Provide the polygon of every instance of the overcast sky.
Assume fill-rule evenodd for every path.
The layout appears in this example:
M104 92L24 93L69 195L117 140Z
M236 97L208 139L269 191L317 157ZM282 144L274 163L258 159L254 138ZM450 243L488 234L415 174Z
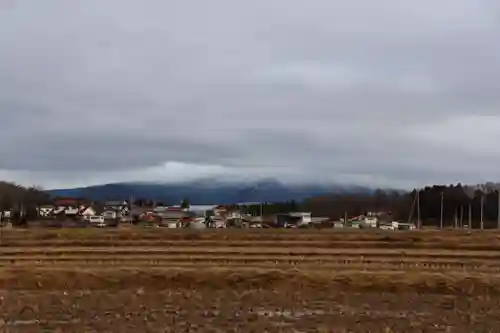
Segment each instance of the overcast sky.
M500 181L500 3L496 0L417 0L344 0L213 0L209 1L175 0L6 0L0 3L0 178L49 188L119 181L171 181L210 176L245 177L274 177L287 181L324 181L379 186L410 187L433 183Z

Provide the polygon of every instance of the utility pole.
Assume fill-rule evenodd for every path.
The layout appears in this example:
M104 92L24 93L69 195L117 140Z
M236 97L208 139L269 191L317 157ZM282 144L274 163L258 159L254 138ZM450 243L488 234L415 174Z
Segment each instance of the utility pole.
M497 228L500 229L500 188L498 191L498 200L497 211L498 209L497 218Z
M484 195L482 192L481 197L481 202L480 219L480 229L483 230L484 228L483 214L484 210Z
M443 206L444 200L444 193L442 190L441 194L441 198L440 213L440 229L443 229L443 208L444 204Z
M133 197L131 196L129 196L129 200L128 204L129 208L128 215L128 220L129 224L132 224L133 222Z
M414 189L415 195L412 201L410 212L407 223L411 223L415 209L416 204L417 200L417 194L416 189ZM418 228L418 225L417 226Z
M462 205L460 208L460 220L459 225L460 229L463 229L463 220L464 208Z
M3 233L4 217L5 211L6 209L4 205L4 201L2 197L1 199L0 206L0 245L2 245L3 241ZM12 210L11 213L12 215Z
M260 202L260 218L262 223L263 221L263 204L264 203Z
M420 209L420 190L418 190L417 193L417 228L420 229L422 228L421 222Z
M468 217L469 221L468 222L468 226L469 230L472 230L472 204L469 200L469 208Z
M2 211L0 213L0 245L4 244L3 243L3 227L5 222L4 221L4 212L5 210L2 205ZM11 212L11 217L12 215L12 210Z

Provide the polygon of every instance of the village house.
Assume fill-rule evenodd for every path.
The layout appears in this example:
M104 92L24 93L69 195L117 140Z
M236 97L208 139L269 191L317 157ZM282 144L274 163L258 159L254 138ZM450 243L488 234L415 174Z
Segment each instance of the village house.
M146 226L158 226L160 219L159 215L158 217L153 211L153 208L149 207L132 207L129 216L131 223L136 224L140 224Z
M312 218L310 212L292 212L285 214L277 214L275 221L278 227L291 228L303 226L311 224Z
M194 219L188 223L187 227L193 229L206 229L207 227L206 218L204 217L198 217Z
M89 206L80 208L80 214L83 220L89 220L90 218L90 217L98 215L98 214L95 208L91 205Z
M219 216L213 216L208 219L207 222L209 228L227 228L228 224L226 218Z
M211 211L211 216L207 216L207 222L210 228L243 227L243 215L238 207L230 206L219 205L214 207Z
M187 210L193 215L197 217L209 217L213 212L217 205L191 205Z
M56 208L54 205L45 205L37 207L37 213L40 218L49 218L53 216Z
M172 228L182 228L193 219L190 213L179 207L157 207L154 209L154 213L159 219L159 226L163 227Z
M135 223L140 223L145 225L154 226L158 226L160 219L156 216L155 215L150 213L147 213L141 216L139 221L135 221Z
M78 207L86 202L85 199L81 198L56 198L54 201L54 206L57 207Z
M262 219L262 217L258 216L243 216L242 219L242 227L245 228L263 228Z
M354 228L377 228L379 224L378 215L373 213L369 212L368 213L354 217L350 219L347 221L348 226L350 226Z
M240 210L238 209L233 209L229 210L225 217L229 219L241 219L243 216Z
M391 230L412 230L416 229L416 226L412 223L407 223L394 221L391 224L392 226Z
M63 215L66 208L67 207L61 206L55 206L54 210L52 211L52 215L54 216L58 216Z
M332 228L335 226L329 217L311 217L311 224L310 222L311 227L320 228Z
M333 224L333 228L344 228L345 225L343 220L339 221L334 221Z
M154 212L152 207L132 206L129 213L130 218L132 222L138 222L144 220L150 220L152 219L148 218L153 216Z
M85 205L85 200L81 198L57 198L54 202L54 208L52 212L52 216L59 216L63 215L72 218L76 218L79 214L81 205Z
M0 221L9 221L13 218L12 217L13 214L11 210L2 210L4 211L0 211Z
M227 207L222 205L218 205L212 209L213 215L215 217L221 217L226 215L228 211L228 209Z
M212 210L213 214L213 216L218 217L223 217L227 219L241 219L242 215L240 209L236 207L230 207L222 205L217 205L219 206L215 206Z
M80 208L79 214L84 221L89 221L94 217L100 217L104 218L104 209L103 205L97 203L93 203L89 205L82 205Z
M79 208L77 207L68 207L64 209L64 215L67 217L77 217L79 214Z
M104 203L104 210L103 215L105 219L110 220L120 220L125 217L129 215L129 206L127 201L108 201Z

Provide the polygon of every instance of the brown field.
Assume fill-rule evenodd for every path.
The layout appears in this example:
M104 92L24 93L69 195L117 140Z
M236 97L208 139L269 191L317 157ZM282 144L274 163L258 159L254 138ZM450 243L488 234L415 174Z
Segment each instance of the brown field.
M132 229L3 230L0 249L0 303L1 309L0 326L6 332L150 332L462 332L499 332L500 327L500 233L492 231L479 232L443 231L390 232L366 230L167 230L155 228Z

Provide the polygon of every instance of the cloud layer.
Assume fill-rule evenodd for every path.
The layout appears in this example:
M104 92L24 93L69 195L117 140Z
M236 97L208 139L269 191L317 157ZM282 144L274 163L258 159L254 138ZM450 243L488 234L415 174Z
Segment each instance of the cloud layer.
M499 179L500 139L500 46L496 41L500 35L500 7L495 0L465 0L404 2L396 0L373 1L299 0L210 1L54 0L10 0L0 4L0 178L49 187L92 184L101 182L137 180L168 181L209 176L275 177L289 181L328 181L410 187L428 183L475 182Z

